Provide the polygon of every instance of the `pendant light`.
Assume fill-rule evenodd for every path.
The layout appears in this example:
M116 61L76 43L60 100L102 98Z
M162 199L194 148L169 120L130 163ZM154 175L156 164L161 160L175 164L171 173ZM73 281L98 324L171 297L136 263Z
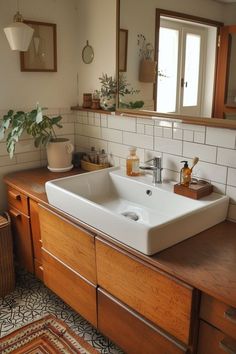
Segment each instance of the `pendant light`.
M33 35L34 29L24 23L23 22L23 18L19 11L19 0L17 0L17 6L18 10L13 19L13 23L4 29L5 34L9 43L11 50L20 51L27 51L31 40Z

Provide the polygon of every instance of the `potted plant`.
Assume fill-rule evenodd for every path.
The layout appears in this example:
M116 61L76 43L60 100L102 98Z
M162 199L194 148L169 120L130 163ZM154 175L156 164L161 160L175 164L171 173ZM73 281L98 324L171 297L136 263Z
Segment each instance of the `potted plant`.
M3 118L0 128L0 141L6 136L6 145L10 158L13 158L15 151L16 145L19 141L23 133L25 132L33 138L35 147L45 146L47 151L48 169L54 172L65 171L69 170L74 166L71 164L72 158L73 146L67 138L57 138L54 127L61 128L63 127L60 123L62 116L49 117L43 114L44 108L37 106L36 109L29 112L17 111L9 110L7 114Z
M142 34L138 34L138 41L137 43L139 47L139 55L141 59L139 73L139 80L140 82L144 82L155 83L156 79L156 70L157 62L152 59L154 51L153 45L149 42L147 42L146 37Z
M114 111L116 107L116 96L118 92L119 96L124 96L128 94L135 94L139 92L140 91L129 87L130 85L127 81L124 75L122 74L119 75L119 81L117 85L117 80L111 76L109 76L106 74L102 74L102 76L98 78L101 83L101 90L96 92L100 92L100 103L101 107L105 110Z

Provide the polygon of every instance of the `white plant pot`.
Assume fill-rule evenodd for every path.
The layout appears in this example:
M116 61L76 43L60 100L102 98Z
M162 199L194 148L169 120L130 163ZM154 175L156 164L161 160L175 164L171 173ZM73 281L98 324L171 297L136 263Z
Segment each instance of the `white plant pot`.
M74 150L74 147L70 140L65 138L56 138L58 139L54 139L48 143L47 147L47 151L48 169L53 172L59 172L68 171L72 169L73 168L72 161L72 154Z

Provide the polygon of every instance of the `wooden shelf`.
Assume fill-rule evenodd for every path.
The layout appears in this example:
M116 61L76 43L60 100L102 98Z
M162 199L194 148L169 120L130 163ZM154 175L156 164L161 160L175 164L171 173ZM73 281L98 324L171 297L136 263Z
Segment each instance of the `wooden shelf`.
M92 112L97 113L110 115L111 114L115 114L115 111L109 111L101 109L97 109L96 111L96 109L84 108L80 106L76 105L77 106L72 106L71 109L73 111L81 111Z

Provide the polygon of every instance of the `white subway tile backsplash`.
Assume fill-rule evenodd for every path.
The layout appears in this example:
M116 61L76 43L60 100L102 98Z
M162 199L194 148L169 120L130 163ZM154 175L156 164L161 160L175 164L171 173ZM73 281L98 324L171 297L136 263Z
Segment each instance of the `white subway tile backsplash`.
M182 155L182 141L169 139L165 138L157 137L155 137L154 150L161 151L165 153L175 154L178 155Z
M87 125L83 125L82 132L82 134L89 137L100 138L101 138L101 128L99 127L91 126Z
M183 141L183 155L188 157L192 157L197 156L202 161L210 162L215 163L216 161L216 153L217 149L216 147L199 144L188 142Z
M191 130L184 130L183 133L183 140L191 142L193 142L194 134L195 133Z
M236 131L234 130L224 129L224 130L217 128L207 127L206 130L206 144L218 146L228 148L234 149L235 148L236 136Z
M195 143L204 144L205 142L205 132L202 132L194 131L194 141Z
M154 127L150 125L145 125L145 134L148 135L153 136L154 132Z
M172 139L172 128L164 127L163 128L163 137L166 138Z
M236 204L236 187L228 186L227 186L226 190L226 194L230 197L230 201L232 204Z
M184 158L184 157L177 156L164 153L163 154L163 168L178 172L180 172L180 171L183 166L181 162ZM189 162L191 161L187 159Z
M102 139L109 141L117 142L118 143L122 143L122 131L116 130L115 129L101 128L101 135Z
M108 116L105 114L101 114L101 126L103 127L107 127L108 125Z
M123 132L123 143L128 145L132 145L138 147L150 149L153 149L153 136L149 136L140 134L125 132Z
M193 176L197 177L199 179L204 179L224 184L226 184L227 169L225 166L221 166L214 164L208 163L201 161L199 161L197 165L194 167L193 172ZM191 162L190 165L191 167Z
M163 135L163 128L158 126L157 128L155 125L154 130L154 135L160 137L164 136Z
M230 168L229 167L228 172L227 184L231 186L235 186L236 188L236 169Z
M129 151L128 150L129 146L121 144L114 143L112 142L108 142L108 152L111 153L116 156L124 158L128 158L126 157L129 155Z
M223 165L236 168L236 150L232 150L223 148L218 148L217 163Z
M108 142L103 140L92 138L89 139L90 147L95 147L95 150L99 151L100 150L104 149L106 153L108 150Z
M136 119L134 118L130 118L118 116L109 116L108 119L108 128L110 128L127 131L136 132Z
M137 133L140 134L144 134L144 124L139 124L138 122L137 127Z
M154 125L155 123L153 119L150 119L146 118L148 119L144 118L137 118L137 123L140 124L150 125Z
M183 130L181 129L174 128L173 131L173 139L182 140L183 138Z

